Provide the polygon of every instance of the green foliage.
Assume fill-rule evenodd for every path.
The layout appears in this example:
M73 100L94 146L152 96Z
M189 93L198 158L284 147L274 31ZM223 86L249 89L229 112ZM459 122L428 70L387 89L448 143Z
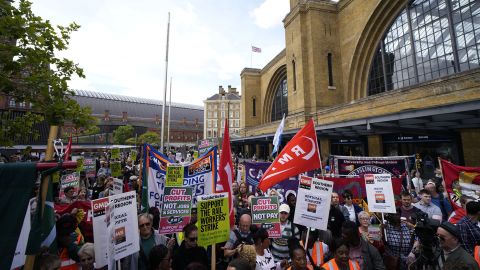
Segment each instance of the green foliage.
M63 125L66 120L73 123L75 127L89 127L93 122L90 108L83 108L70 97L74 94L68 87L68 83L74 75L84 78L83 70L71 60L57 57L55 54L68 48L70 36L73 32L78 30L80 26L74 23L67 26L59 26L53 27L48 20L44 20L40 17L33 14L31 7L31 3L25 0L21 0L13 5L10 1L0 1L0 94L4 94L14 98L18 102L30 102L35 111L43 113L46 121L51 125Z
M12 117L11 112L4 112L0 114L0 146L7 147L13 146L16 143L21 143L28 140L28 138L31 136L35 141L39 136L38 130L34 129L34 125L44 120L41 115L28 112L21 116Z
M149 144L159 144L161 139L161 137L158 133L151 131L147 131L139 136L137 143L138 144L148 143Z
M123 126L119 126L113 133L113 140L115 144L125 144L128 138L132 137L133 136L134 128L130 125L125 125Z
M100 128L98 126L94 125L93 125L88 128L89 129L84 129L81 133L81 135L92 135L100 133ZM99 120L95 121L98 122L98 121Z

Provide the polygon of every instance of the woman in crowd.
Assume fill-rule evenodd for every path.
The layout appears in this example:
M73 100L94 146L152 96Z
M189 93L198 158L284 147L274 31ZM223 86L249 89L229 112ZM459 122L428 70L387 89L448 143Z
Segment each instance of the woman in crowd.
M379 250L380 253L383 253L384 248L383 241L381 240L383 233L382 235L382 230L379 229L379 233L380 235L379 239L374 239L375 237L369 233L369 226L371 226L371 222L372 218L371 218L370 214L365 211L361 211L358 215L359 222L360 224L358 229L361 236L364 240L369 242L370 243Z
M82 270L92 270L94 269L95 255L94 248L94 244L92 243L85 243L80 249L78 252L79 260L80 260L79 265L80 265Z
M412 189L414 188L416 193L416 194L420 193L418 192L424 188L424 184L419 171L415 171L415 174L412 180L414 187L411 187Z
M254 232L253 237L256 254L256 265L255 270L260 270L283 269L287 264L286 260L279 262L275 263L272 255L269 249L270 241L267 230L263 228L259 228L253 227Z
M400 220L401 214L399 207L394 214L388 214L386 218L388 222L385 226L386 235L384 239L385 249L384 259L386 268L389 269L407 269L407 258L409 254L412 250L413 242L411 238L413 233L411 229L404 223Z
M87 198L87 192L86 188L81 188L79 191L78 195L76 200L79 201L85 201L89 200Z
M288 240L289 252L289 253L291 260L291 266L286 270L313 270L312 266L307 264L307 259L306 255L305 250L300 244L296 238L292 238Z
M322 266L321 270L337 270L339 269L360 270L360 266L359 266L358 262L349 259L350 247L348 243L345 239L341 238L336 238L333 243L332 247L334 258L329 261Z
M358 204L353 203L353 195L351 191L349 190L345 190L342 195L344 199L344 205L343 205L348 211L349 216L349 220L357 223L357 225L359 224L359 220L358 219L357 214L363 210L357 205Z

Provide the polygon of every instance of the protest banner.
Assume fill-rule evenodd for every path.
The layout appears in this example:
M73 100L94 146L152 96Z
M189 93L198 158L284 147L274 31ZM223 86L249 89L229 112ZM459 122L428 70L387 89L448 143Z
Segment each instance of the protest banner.
M197 197L198 205L197 209L198 219L198 245L205 247L218 243L224 242L228 240L230 231L228 201L228 193L224 192L220 193L207 195L202 195Z
M76 163L77 163L76 172L81 173L79 172L84 171L84 159L83 157L78 159L77 158Z
M332 157L334 165L333 167L335 175L347 176L358 176L363 177L364 174L381 174L390 173L393 177L400 178L404 176L409 177L409 167L414 165L415 156L400 156L378 157L348 156L338 156L334 155Z
M96 173L96 162L94 158L84 158L83 161L83 169L85 172L86 173L86 177L95 177Z
M294 223L317 229L323 230L327 229L331 198L334 183L330 181L305 176L301 176L298 189L298 194L295 214L294 217Z
M123 179L113 178L113 184L112 186L113 190L113 194L117 195L123 193Z
M75 172L70 174L64 175L62 176L60 182L61 182L60 187L59 197L60 199L64 199L65 197L64 190L66 187L70 187L70 186L74 188L74 192L75 196L78 194L79 188L79 183L80 177L78 172Z
M111 159L120 159L120 149L118 148L112 148L111 151Z
M441 159L439 159L440 168L442 172L443 179L445 183L445 187L454 208L455 209L461 207L460 200L460 196L465 195L469 196L479 201L480 197L478 192L480 189L480 167L467 167L456 165L448 161Z
M112 230L113 232L113 239L109 239L109 243L114 243L113 252L113 256L115 260L119 260L140 250L139 239L136 200L136 191L132 191L116 195L110 196L109 200L113 205L114 209L113 210L114 214L110 216L110 221L109 236L112 237Z
M201 156L203 155L211 149L209 148L211 148L218 145L218 138L211 138L209 139L199 140L198 143L198 155Z
M183 166L179 164L168 164L167 166L166 181L165 186L168 187L179 187L183 186L183 182L184 170Z
M94 249L95 253L95 268L97 269L103 267L107 265L108 255L108 244L105 238L107 234L106 212L106 208L109 202L109 197L99 199L91 201L91 206L93 229L93 233L95 241Z
M76 215L79 219L79 223L78 225L81 229L86 242L93 242L93 231L91 205L91 201L75 201L70 204L54 204L55 213L61 216L65 214L71 213L73 209L77 209L77 215Z
M244 162L244 173L245 175L244 180L247 184L248 190L254 193L258 184L264 173L268 168L271 164L271 162ZM266 191L265 194L269 194L270 190L274 189L277 191L279 198L279 204L286 203L286 199L289 193L293 193L296 197L299 182L297 177L291 177L277 184L271 188Z
M161 212L159 231L162 234L168 234L172 233L181 232L185 226L189 223L191 218L192 194L192 187L165 187L164 194L164 201Z
M111 176L115 177L119 177L122 176L122 172L121 163L118 161L112 161L111 163L110 161Z
M390 213L396 213L396 209L393 191L391 178L391 174L365 174L364 176L369 209L371 212Z
M252 216L252 224L256 224L266 229L270 238L281 238L281 229L280 224L279 213L278 196L272 196L270 197L253 197L252 200L251 210Z

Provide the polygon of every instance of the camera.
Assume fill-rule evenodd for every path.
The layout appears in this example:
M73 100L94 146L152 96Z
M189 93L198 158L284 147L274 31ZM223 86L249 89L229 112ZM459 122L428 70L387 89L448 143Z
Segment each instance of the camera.
M438 263L438 259L441 253L441 251L436 233L437 229L440 225L440 221L434 219L430 219L426 213L419 211L411 216L412 220L415 225L415 233L419 240L420 245L419 248L419 255L418 253L414 269L440 269Z

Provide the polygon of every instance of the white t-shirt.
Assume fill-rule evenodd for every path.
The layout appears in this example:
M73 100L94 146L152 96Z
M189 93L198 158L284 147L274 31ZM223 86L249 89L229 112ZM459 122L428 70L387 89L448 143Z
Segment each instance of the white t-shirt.
M355 209L353 205L349 206L346 204L344 204L344 205L348 211L349 213L349 217L350 221L356 222L356 216Z
M413 184L415 188L415 192L417 193L422 189L423 189L424 185L423 187L423 180L420 178L414 177L412 180Z
M265 255L261 256L257 254L256 257L256 266L255 270L271 270L282 269L274 261L273 257L269 249L264 249L264 254Z

